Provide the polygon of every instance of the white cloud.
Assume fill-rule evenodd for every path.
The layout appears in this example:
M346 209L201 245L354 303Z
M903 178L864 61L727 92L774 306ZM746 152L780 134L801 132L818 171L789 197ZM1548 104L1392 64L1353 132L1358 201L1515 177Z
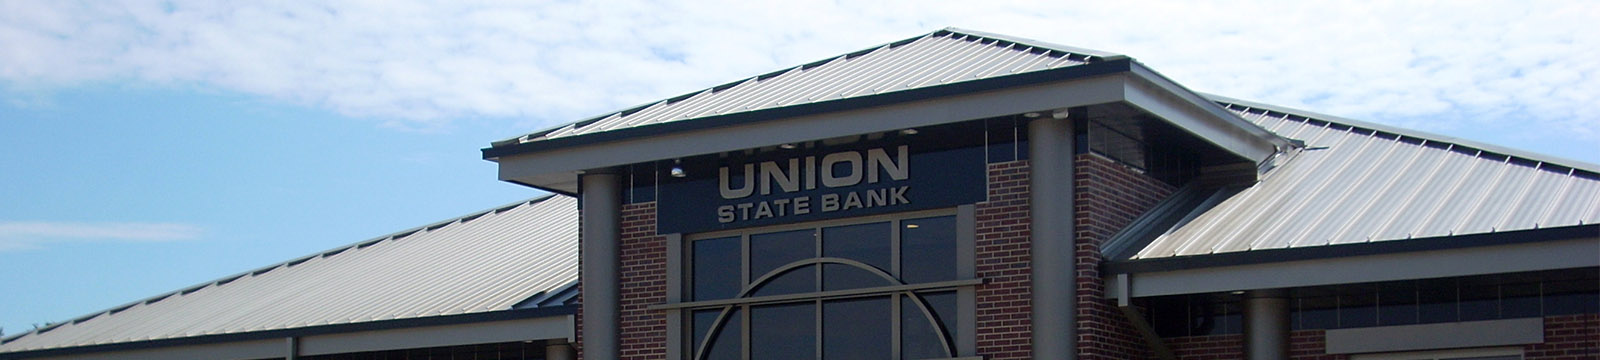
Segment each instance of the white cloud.
M481 117L522 119L522 129L551 125L873 45L950 25L1129 54L1196 90L1433 130L1482 127L1523 132L1527 135L1600 142L1600 33L1589 28L1600 19L1600 3L1503 1L1407 2L1298 1L1294 2L1064 2L1006 1L938 4L916 1L821 2L811 1L753 2L749 1L339 2L222 3L202 1L82 2L0 1L0 84L29 89L53 89L93 82L126 81L205 87L248 93L414 128L440 127L455 119Z
M197 238L203 232L199 227L184 224L160 223L107 222L101 223L66 222L34 222L0 221L0 251L30 249L50 243L74 241L156 242L186 240Z

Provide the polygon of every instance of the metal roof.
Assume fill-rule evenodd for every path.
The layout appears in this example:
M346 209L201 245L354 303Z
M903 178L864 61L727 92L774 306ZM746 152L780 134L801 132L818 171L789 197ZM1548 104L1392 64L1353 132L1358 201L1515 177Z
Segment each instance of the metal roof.
M550 195L365 241L142 300L8 338L0 346L1 353L239 333L486 312L565 305L573 300L577 278L578 214L574 198Z
M1304 141L1305 147L1276 159L1278 165L1263 175L1260 182L1248 188L1216 190L1214 200L1182 202L1194 208L1142 247L1134 244L1125 260L1157 259L1201 255L1377 242L1578 226L1600 222L1600 169L1585 163L1525 154L1439 136L1218 97L1212 98L1242 117L1284 137ZM1113 248L1141 240L1120 236L1107 246Z
M1121 55L962 29L948 28L932 33L761 75L694 92L495 143L496 147L721 115L845 99L1080 65Z

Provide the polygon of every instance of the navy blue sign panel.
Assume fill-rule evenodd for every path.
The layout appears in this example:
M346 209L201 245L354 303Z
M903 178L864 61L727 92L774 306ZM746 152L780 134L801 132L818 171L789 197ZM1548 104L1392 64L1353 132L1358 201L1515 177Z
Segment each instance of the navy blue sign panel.
M979 145L950 148L950 144L920 144L908 138L892 138L840 146L775 151L759 155L723 158L707 157L687 159L681 164L688 176L681 178L663 177L657 205L658 233L689 233L947 207L985 200L985 149Z

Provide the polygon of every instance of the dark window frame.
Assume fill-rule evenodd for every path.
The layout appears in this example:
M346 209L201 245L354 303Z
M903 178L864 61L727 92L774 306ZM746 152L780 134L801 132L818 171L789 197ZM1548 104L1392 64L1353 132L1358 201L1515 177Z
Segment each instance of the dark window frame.
M692 350L703 346L706 339L690 339L706 329L696 329L692 320L696 311L720 309L727 314L736 314L741 345L741 359L751 359L749 347L752 309L761 306L786 303L809 302L817 312L814 316L821 323L824 302L874 297L885 298L893 312L887 317L893 329L893 358L900 358L901 351L903 315L908 311L924 312L930 319L937 318L947 333L941 335L955 359L975 351L975 288L983 280L975 278L975 243L973 206L965 205L960 207L820 221L686 235L669 234L669 269L677 273L669 275L668 290L670 294L668 302L651 308L668 312L669 340L668 359L695 359ZM882 269L895 280L880 286L761 296L750 296L705 300L693 299L694 261L693 249L697 241L738 237L740 242L740 287L745 293L761 274L753 274L750 268L750 236L798 230L809 230L819 238L824 229L884 222L892 229L889 246L891 269ZM907 221L950 216L953 221L957 272L955 280L902 284L904 245L901 240ZM931 308L923 294L953 297L956 308L941 310ZM822 323L814 328L819 353L827 351L820 343L824 336ZM823 252L823 239L816 239L815 253L820 257ZM922 304L919 309L906 309L906 304ZM816 289L823 289L819 278Z

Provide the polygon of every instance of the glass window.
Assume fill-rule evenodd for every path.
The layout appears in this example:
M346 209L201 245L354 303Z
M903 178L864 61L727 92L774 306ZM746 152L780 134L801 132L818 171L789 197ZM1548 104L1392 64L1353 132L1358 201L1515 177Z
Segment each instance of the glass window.
M724 237L726 238L708 239L694 242L690 260L694 265L694 273L702 275L695 277L692 285L692 299L699 300L725 299L735 297L740 290L741 282L739 275L741 250L739 237Z
M1600 271L1589 268L1473 276L1467 277L1314 287L1295 289L1291 319L1293 329L1330 329L1375 326L1389 326L1536 317L1575 314L1600 313ZM1184 333L1163 325L1164 316L1174 316L1171 302L1156 298L1147 301L1158 333L1167 336Z
M1338 319L1339 328L1364 327L1376 326L1377 322L1376 296L1370 284L1365 286L1354 286L1344 290L1350 292L1339 296Z
M958 279L956 219L953 215L824 225L796 229L689 240L686 296L696 301L736 299L730 306L726 301L685 308L687 321L685 348L700 359L935 359L954 357L953 341L956 337L957 287L965 286L940 283Z
M730 312L728 319L722 323L709 346L710 351L702 358L708 360L737 360L741 358L739 337L741 333L739 311L735 309ZM702 345L701 341L709 336L716 321L723 311L719 309L706 309L694 311L692 316L693 338L697 339L690 345L691 353L698 352Z
M1514 318L1541 317L1540 295L1541 289L1539 283L1517 283L1502 285L1501 318Z
M1325 297L1306 298L1298 299L1298 309L1295 313L1296 321L1293 325L1295 330L1308 329L1329 329L1337 327L1338 319L1337 297L1329 296Z
M813 229L750 235L750 280L753 282L791 263L816 257L816 246ZM764 284L756 291L756 295L771 295L810 292L815 291L815 271L792 271L783 273ZM695 273L695 278L707 274Z
M1378 312L1379 325L1403 325L1416 324L1418 320L1418 292L1414 281L1399 282L1379 284L1377 298L1379 303Z
M815 330L815 305L811 302L759 306L752 307L751 314L750 345L752 358L758 359L787 360L815 359L816 353Z
M891 257L890 246L893 230L888 222L822 228L823 256L858 261L874 269L865 269L843 264L824 264L824 290L837 290L892 285L871 270L887 273L891 266Z
M902 220L901 247L901 278L908 283L921 283L953 280L957 280L957 262L955 220L952 216Z
M889 296L823 301L823 336L824 359L868 360L892 359L892 346L893 342L891 325L894 320Z
M1495 285L1485 286L1472 286L1468 283L1461 283L1459 291L1460 300L1458 307L1460 321L1470 321L1500 319L1498 299L1499 301L1499 287Z
M1546 316L1592 313L1600 313L1600 288L1600 282L1592 279L1579 280L1553 281L1545 284L1542 308Z
M902 342L901 346L902 358L907 360L947 358L951 356L944 349L945 344L954 340L947 337L948 332L954 325L953 321L956 310L956 292L942 292L938 293L919 294L921 298L933 315L931 322L918 304L915 297L903 296L901 306Z

